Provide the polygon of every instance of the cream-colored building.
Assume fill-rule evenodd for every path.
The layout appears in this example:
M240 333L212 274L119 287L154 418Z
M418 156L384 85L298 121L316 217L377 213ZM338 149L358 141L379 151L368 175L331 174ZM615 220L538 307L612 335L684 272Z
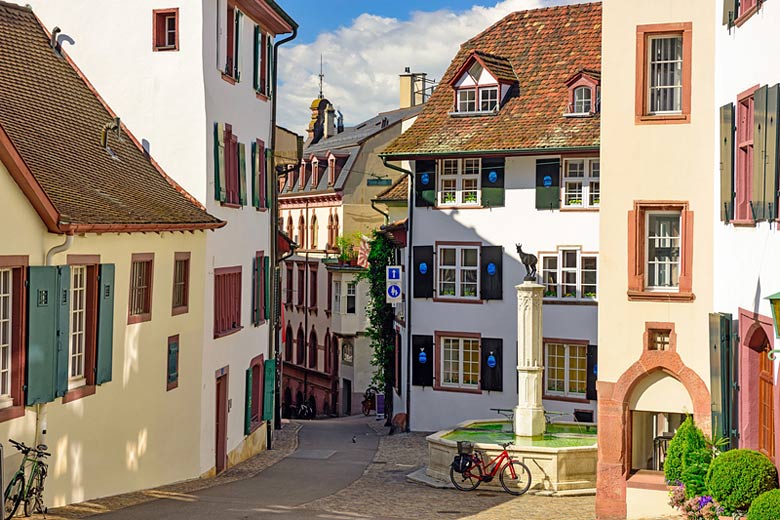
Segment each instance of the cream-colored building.
M204 277L188 275L206 270L206 234L225 224L206 212L187 192L170 180L68 60L28 8L0 3L0 90L0 216L7 224L0 233L0 437L4 445L5 481L17 468L22 457L6 442L10 438L30 446L45 441L51 454L44 495L46 505L61 505L196 477L201 473L199 457L204 320Z
M685 414L691 414L704 432L710 432L710 377L708 313L712 311L714 154L714 24L716 3L703 0L683 2L671 0L603 1L601 178L602 184L599 296L599 349L598 382L599 451L597 516L600 520L645 517L671 513L661 470L662 448Z

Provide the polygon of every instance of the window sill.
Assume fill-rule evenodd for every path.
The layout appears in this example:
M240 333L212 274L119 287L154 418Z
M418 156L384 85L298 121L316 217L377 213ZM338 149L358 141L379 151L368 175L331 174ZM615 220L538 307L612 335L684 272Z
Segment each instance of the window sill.
M228 74L224 72L221 72L221 78L225 81L232 85L236 85L238 81L238 80Z
M269 97L266 95L258 91L256 91L255 94L257 99L265 102L269 101Z
M600 208L597 206L586 207L580 206L562 206L560 209L561 212L598 212Z
M175 46L155 46L153 49L154 52L160 52L179 51L178 47L174 45Z
M558 305L593 306L598 306L598 300L587 299L565 298L543 297L543 305Z
M172 310L172 316L175 316L184 314L188 313L188 306L182 306L178 307L173 307Z
M264 207L255 207L256 211L259 212L264 213L268 211L268 208Z
M634 489L641 489L662 491L666 492L669 489L666 483L663 471L641 470L636 470L630 474L626 482L626 487Z
M318 313L318 308L315 306L311 307L309 307L308 310L310 314L317 315Z
M629 290L627 293L629 301L644 301L667 302L691 302L695 300L695 296L693 293L665 292L635 291Z
M63 404L78 400L85 397L95 394L96 390L96 386L87 384L80 387L76 389L68 390L65 394L62 399Z
M243 206L239 203L229 202L222 202L219 204L223 207L235 209L241 209L242 207Z
M494 116L498 114L499 110L493 110L489 111L484 111L462 112L450 112L447 114L451 117L461 118L464 117L479 117Z
M482 390L479 388L467 388L455 387L441 386L434 383L433 389L437 391L452 392L461 393L478 394L482 394Z
M238 326L238 327L222 332L217 333L216 331L214 334L214 339L217 339L232 335L242 330L243 328L242 326Z
M330 318L332 315L332 311L329 309L324 310L326 317Z
M25 415L25 406L21 405L16 406L11 406L0 410L0 422L2 422L22 417Z
M296 307L295 308L296 312L302 312L305 310L305 306L302 304L298 304L294 306Z
M587 112L585 113L565 113L564 112L563 117L568 118L589 118L595 116L596 113L592 112Z
M734 24L737 28L741 27L744 23L756 13L758 12L760 2L755 2L757 3L743 13L735 20L734 19Z
M144 313L146 314L129 315L127 323L128 325L151 321L151 313Z
M690 123L690 114L668 114L664 115L648 115L636 116L635 121L636 124L686 124Z
M750 219L738 219L740 220L735 219L730 222L733 226L738 227L755 227L756 223L754 220Z
M552 395L544 393L542 397L543 399L556 401L573 403L586 404L590 404L589 400L585 398L572 397L556 395Z
M176 381L167 383L166 387L166 391L170 391L178 387L178 378Z
M443 210L453 209L458 210L464 210L483 209L487 207L480 204L463 204L459 205L455 204L440 204L435 206L434 205L434 209Z
M479 304L483 304L483 301L479 299L470 299L450 297L433 297L433 302L452 303Z

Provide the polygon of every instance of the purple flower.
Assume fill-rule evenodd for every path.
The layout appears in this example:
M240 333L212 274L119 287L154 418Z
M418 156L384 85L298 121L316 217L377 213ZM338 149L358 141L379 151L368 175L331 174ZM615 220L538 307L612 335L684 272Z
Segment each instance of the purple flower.
M702 496L700 497L699 498L699 507L700 509L705 507L705 506L713 501L713 498L710 496Z

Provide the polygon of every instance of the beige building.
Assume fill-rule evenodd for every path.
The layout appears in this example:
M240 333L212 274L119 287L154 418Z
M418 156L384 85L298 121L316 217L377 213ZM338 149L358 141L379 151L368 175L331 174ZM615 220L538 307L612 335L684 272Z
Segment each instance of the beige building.
M56 45L28 8L0 3L0 89L0 215L7 224L0 233L0 438L5 446L5 479L14 473L22 458L5 440L12 439L32 446L45 441L51 454L44 496L47 505L62 505L199 476L200 406L204 316L204 278L188 274L206 269L206 231L224 226L163 172Z
M715 3L703 0L684 2L669 0L603 1L602 118L602 180L599 297L599 354L598 379L599 453L597 515L600 520L647 517L671 512L662 472L663 447L686 414L691 414L705 432L710 431L708 316L713 304L712 277L714 151L714 35Z

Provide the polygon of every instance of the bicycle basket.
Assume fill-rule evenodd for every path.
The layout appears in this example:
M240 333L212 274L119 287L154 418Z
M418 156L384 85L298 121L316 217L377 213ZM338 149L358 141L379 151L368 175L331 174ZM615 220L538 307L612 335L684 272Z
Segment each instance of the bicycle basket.
M457 441L457 451L459 455L469 455L473 453L474 447L474 443L467 441Z
M458 473L463 473L472 467L473 463L471 456L467 455L456 455L451 465L453 470Z

